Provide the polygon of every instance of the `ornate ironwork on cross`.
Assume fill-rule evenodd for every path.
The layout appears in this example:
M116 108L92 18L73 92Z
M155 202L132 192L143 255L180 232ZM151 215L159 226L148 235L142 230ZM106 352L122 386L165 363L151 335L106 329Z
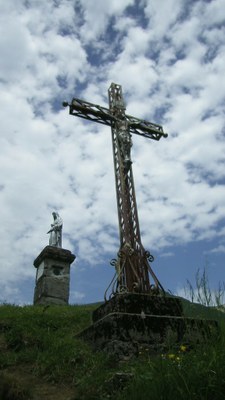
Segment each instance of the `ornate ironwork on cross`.
M162 126L143 120L136 118L125 113L126 109L122 93L122 89L121 85L112 83L108 91L109 95L109 109L73 97L71 104L64 102L62 106L69 107L69 114L76 116L110 126L111 126L115 177L120 238L120 247L117 259L111 260L111 265L115 266L115 274L105 293L105 300L109 290L111 289L110 297L115 294L125 292L152 293L156 293L161 290L164 292L163 288L153 271L150 264L155 258L142 246L139 224L132 168L131 153L132 142L131 135L133 133L158 141L162 137L166 138L167 134L163 132ZM150 284L149 274L150 274L155 284Z

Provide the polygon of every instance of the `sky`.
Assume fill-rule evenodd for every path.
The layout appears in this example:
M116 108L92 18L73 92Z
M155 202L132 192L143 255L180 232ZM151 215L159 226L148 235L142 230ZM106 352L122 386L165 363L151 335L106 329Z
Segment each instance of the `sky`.
M71 101L73 96L108 108L108 88L112 82L122 85L127 114L162 125L169 138L156 141L133 134L132 158L142 243L156 257L152 267L163 287L175 294L183 295L187 279L194 284L197 270L206 268L212 289L225 280L224 268L225 248L225 89L224 81L225 61L225 0L48 0L0 0L0 207L1 213L0 236L0 302L19 304L32 304L35 282L34 260L48 243L48 231L52 222L52 212L57 211L63 219L63 247L77 256L71 267L70 304L90 303L103 300L104 292L114 273L110 260L116 257L119 247L118 225L110 127L71 116L62 105L63 101Z

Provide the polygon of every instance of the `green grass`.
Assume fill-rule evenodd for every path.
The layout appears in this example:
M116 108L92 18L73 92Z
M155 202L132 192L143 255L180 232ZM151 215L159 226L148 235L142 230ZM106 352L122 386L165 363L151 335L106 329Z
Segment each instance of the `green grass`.
M212 306L206 306L198 303L192 302L189 301L183 298L180 298L182 302L182 306L184 315L187 317L199 318L216 320L220 322L221 321L225 321L225 312L221 312L218 307ZM170 297L178 297L176 296L170 295ZM222 309L225 311L225 308Z
M210 342L199 345L195 348L190 350L172 349L166 354L159 355L154 361L146 358L142 362L137 361L135 368L135 375L133 381L126 390L117 397L118 400L145 400L149 399L154 400L168 400L172 399L176 400L180 399L189 400L209 400L213 399L217 400L224 399L225 387L225 373L224 369L225 351L225 330L223 326L222 335L216 342Z
M83 306L68 306L34 307L32 306L20 307L8 305L1 305L0 310L0 369L4 372L9 372L12 368L17 369L25 368L29 365L34 376L41 378L50 383L69 385L79 390L79 397L81 400L84 392L85 397L88 393L91 400L93 390L97 394L100 386L100 383L106 379L114 368L112 358L101 352L96 353L84 342L75 338L76 334L90 324L91 317L91 313L96 307L95 305ZM7 375L0 377L6 386L9 379Z
M151 356L146 348L141 351L138 358L125 362L119 362L111 355L99 352L95 352L84 342L75 338L76 334L90 324L91 314L97 305L80 306L20 307L9 305L0 305L0 400L25 400L32 399L32 387L17 380L13 381L9 374L13 371L20 371L20 375L27 370L37 382L41 379L48 384L64 385L74 389L74 396L70 399L88 400L127 399L131 400L204 399L224 399L225 387L225 370L224 366L225 354L225 314L213 308L205 307L189 303L184 301L184 309L186 316L194 316L217 319L221 327L221 334L207 343L202 343L191 349L171 348L167 354ZM113 383L113 378L117 372L129 373L131 377L124 384ZM17 393L14 397L9 395L10 390Z

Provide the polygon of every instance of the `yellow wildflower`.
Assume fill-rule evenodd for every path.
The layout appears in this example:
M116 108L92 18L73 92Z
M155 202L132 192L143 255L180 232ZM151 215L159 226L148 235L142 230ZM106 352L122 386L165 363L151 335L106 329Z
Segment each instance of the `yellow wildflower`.
M187 348L185 345L181 345L180 348L181 351L185 352Z
M175 358L175 354L168 354L168 358L170 359L174 359Z

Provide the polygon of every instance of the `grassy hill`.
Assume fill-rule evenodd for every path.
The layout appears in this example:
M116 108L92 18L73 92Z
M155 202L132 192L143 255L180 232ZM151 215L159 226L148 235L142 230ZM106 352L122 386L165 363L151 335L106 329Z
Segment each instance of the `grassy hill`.
M0 400L85 400L104 400L111 399L123 400L127 399L131 400L204 399L224 399L225 387L225 370L224 366L225 356L225 313L209 307L202 306L183 300L184 312L186 316L195 316L218 320L221 327L221 334L209 342L200 344L193 349L189 349L184 344L178 348L172 348L165 354L150 355L147 349L141 349L138 358L120 362L111 355L99 352L95 352L84 342L75 338L74 335L90 324L91 313L98 305L37 307L29 306L21 307L10 305L0 305Z

